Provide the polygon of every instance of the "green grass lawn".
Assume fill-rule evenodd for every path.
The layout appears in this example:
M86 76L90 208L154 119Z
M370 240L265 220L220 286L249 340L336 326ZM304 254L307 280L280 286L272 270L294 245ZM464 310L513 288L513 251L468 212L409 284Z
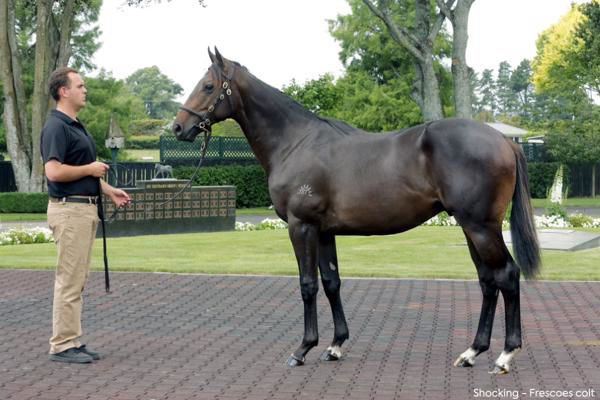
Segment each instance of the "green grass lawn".
M600 207L600 197L590 198L567 198L563 206L566 207ZM543 208L547 207L548 203L548 199L532 199L532 206L536 208Z
M146 236L108 239L108 251L111 270L120 271L225 274L297 275L297 266L286 230L209 233ZM368 277L476 279L476 271L470 259L461 229L456 227L420 227L398 235L363 237L338 237L337 242L341 276L346 277ZM575 252L542 251L543 266L541 279L554 280L600 280L600 248ZM57 253L54 244L35 244L6 246L0 247L0 268L22 268L53 269ZM102 270L102 240L97 240L94 246L92 269Z
M125 152L129 160L136 161L160 162L160 150L156 149L126 149ZM146 157L146 159L143 158Z

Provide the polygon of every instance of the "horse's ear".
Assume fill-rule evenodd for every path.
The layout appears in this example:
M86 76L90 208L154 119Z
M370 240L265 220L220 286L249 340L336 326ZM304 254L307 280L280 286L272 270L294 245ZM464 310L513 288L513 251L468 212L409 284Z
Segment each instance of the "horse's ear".
M209 45L208 50L209 57L212 63L215 63L216 61L215 56L211 51L210 47Z
M223 71L225 67L224 59L220 53L217 47L215 45L215 49L216 61L219 66Z

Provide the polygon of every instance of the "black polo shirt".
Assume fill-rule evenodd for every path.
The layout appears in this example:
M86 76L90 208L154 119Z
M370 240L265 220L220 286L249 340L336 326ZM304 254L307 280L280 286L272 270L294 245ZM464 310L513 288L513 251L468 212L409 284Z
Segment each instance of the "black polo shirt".
M63 164L74 166L86 165L96 161L96 146L93 138L86 130L83 124L78 120L74 120L60 111L52 110L42 130L41 139L41 152L44 164L53 159ZM67 182L56 182L48 180L48 192L51 197L62 197L74 195L87 196L95 196L99 195L98 178L87 176L75 181Z

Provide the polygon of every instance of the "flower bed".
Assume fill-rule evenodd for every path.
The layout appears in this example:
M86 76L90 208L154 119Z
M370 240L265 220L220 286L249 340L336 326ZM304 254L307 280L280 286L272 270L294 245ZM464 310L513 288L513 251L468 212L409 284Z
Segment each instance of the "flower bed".
M46 228L37 227L35 228L22 230L12 229L6 232L0 234L0 245L30 244L37 243L47 243L54 242L54 239L50 230Z

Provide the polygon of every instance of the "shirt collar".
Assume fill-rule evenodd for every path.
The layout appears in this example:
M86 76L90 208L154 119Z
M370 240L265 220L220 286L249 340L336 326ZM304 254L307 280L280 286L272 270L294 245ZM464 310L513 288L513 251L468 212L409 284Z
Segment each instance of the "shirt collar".
M71 125L82 125L80 121L78 119L74 120L64 113L55 109L54 109L52 110L51 111L51 115L54 116Z

